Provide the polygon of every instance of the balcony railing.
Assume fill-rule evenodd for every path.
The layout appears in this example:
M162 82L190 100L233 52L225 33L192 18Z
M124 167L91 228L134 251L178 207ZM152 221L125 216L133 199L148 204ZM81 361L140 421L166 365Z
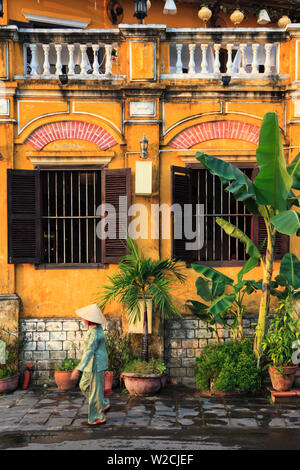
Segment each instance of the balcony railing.
M279 30L269 30L269 34L262 29L252 32L248 29L242 29L234 31L229 29L201 30L173 29L167 30L168 46L168 66L163 72L160 78L216 78L223 74L234 77L257 78L279 74L280 68L280 42L285 39L283 32Z
M60 76L66 74L69 79L77 79L81 80L92 79L110 79L118 77L113 71L113 65L117 58L118 52L118 43L115 38L119 35L119 30L92 30L86 31L49 29L51 30L21 30L25 40L23 44L24 70L24 78L41 79L56 79Z

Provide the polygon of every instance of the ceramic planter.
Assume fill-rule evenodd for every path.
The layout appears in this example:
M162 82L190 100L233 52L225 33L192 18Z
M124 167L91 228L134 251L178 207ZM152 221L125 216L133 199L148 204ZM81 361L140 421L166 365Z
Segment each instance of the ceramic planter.
M77 381L71 380L71 377L72 371L54 371L54 376L58 389L64 391L74 389L77 383Z
M298 366L292 366L282 367L282 371L274 366L269 366L269 374L271 379L272 385L274 390L279 391L287 391L292 388L296 373L298 369Z
M164 379L162 374L147 374L127 373L127 372L122 374L122 378L124 379L125 386L128 391L130 395L139 396L152 395L159 391L162 386L162 381L164 384Z
M18 374L13 376L2 378L0 380L0 393L6 393L11 392L17 389L18 385L19 377L20 374Z

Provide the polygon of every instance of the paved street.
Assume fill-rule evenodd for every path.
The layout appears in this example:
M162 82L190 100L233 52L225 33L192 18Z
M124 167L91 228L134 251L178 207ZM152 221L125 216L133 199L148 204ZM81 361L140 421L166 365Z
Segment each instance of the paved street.
M213 398L201 397L198 391L189 387L179 386L167 386L158 396L133 398L119 391L113 391L111 398L111 409L107 415L107 424L99 427L87 426L87 403L78 389L70 392L61 392L54 388L31 388L26 391L18 390L11 394L0 396L0 449L121 449L159 449L166 450L213 449L300 449L300 401L290 402L272 405L267 397L239 397Z

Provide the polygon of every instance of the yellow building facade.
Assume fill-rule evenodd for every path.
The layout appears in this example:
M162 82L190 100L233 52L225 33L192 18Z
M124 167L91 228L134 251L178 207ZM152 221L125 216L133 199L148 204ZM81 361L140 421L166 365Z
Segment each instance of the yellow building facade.
M104 0L74 1L3 0L3 15L0 21L0 217L0 324L17 328L20 320L27 332L27 344L22 360L35 363L39 380L48 380L54 362L65 357L73 341L81 341L81 331L74 319L76 309L96 301L102 286L117 267L117 259L122 250L120 243L98 242L95 230L99 219L95 215L98 204L114 202L116 196L128 197L128 203L144 205L148 215L137 224L138 210L128 219L143 236L136 241L148 257L168 257L177 255L169 219L151 217L151 206L178 202L177 177L182 179L188 190L198 188L198 199L217 215L221 212L238 220L253 235L253 225L244 212L235 213L228 200L226 209L219 204L221 191L215 181L208 182L194 156L197 150L223 158L250 172L255 168L255 155L261 123L265 112L277 112L287 161L291 160L299 151L300 99L300 25L294 22L282 29L273 23L261 28L251 14L241 25L233 27L228 14L220 13L216 28L207 27L197 16L199 6L192 2L177 2L177 15L162 15L164 1L153 1L143 24L139 25L133 16L133 2L121 1L123 13L113 21L112 15L116 3ZM232 277L236 277L245 254L212 227L205 239L207 249L194 255L193 260L204 261ZM195 287L196 274L187 263L187 282L173 288L181 313L186 316L185 300L197 297ZM200 339L193 334L178 339L186 357L193 358L201 351ZM163 354L162 323L155 316L154 331L160 338L156 353ZM106 313L111 319L122 318L121 305L112 304ZM248 302L249 312L256 314L260 295L252 295ZM144 135L148 141L147 159L141 158L140 142ZM293 236L288 249L300 257L299 241ZM178 369L191 367L178 362L172 366L173 377L184 376ZM261 279L261 267L249 272L249 278ZM128 325L124 316L123 327L127 331ZM162 235L169 226L170 236ZM231 76L227 85L225 76Z

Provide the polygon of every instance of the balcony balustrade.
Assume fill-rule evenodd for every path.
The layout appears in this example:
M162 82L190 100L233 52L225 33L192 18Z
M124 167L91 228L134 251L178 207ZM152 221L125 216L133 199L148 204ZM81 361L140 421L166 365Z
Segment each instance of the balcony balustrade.
M233 78L254 79L281 76L281 44L289 38L289 32L276 28L258 28L254 30L247 28L206 28L166 28L161 25L157 34L160 38L157 50L159 61L156 65L158 67L160 80L197 79L219 78L223 75L229 75ZM88 80L125 79L137 57L131 56L130 48L121 47L121 43L138 37L139 27L144 38L149 34L149 41L152 37L151 27L155 33L156 25L135 25L134 35L127 34L126 27L130 33L131 25L120 25L118 29L104 30L30 29L19 29L17 33L19 42L23 43L24 75L14 78L47 79L56 79L65 74L71 79ZM128 58L114 66L117 55L129 54ZM129 67L126 73L127 63Z

